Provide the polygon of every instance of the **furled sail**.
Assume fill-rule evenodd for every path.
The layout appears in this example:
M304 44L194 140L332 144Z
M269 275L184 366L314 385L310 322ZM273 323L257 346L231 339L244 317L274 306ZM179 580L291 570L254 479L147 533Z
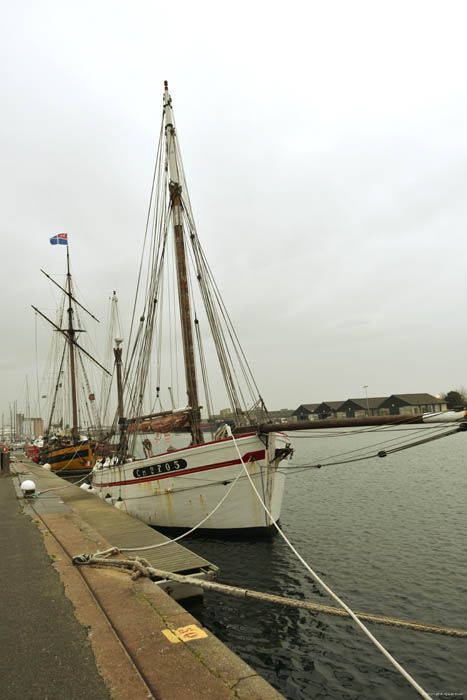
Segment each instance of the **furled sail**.
M133 419L128 425L128 432L132 433L139 432L158 432L162 433L173 432L189 432L191 428L190 416L188 412L181 412L175 414L146 416L139 419Z

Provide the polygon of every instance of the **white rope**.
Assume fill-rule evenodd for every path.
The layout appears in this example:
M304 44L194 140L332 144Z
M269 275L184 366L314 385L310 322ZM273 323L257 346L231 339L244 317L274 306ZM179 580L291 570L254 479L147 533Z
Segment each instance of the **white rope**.
M348 614L378 649L425 700L432 700L426 692L415 680L396 660L374 636L345 602L339 598L302 557L283 532L267 507L254 484L238 448L236 439L231 432L232 440L242 465L242 469L215 508L197 525L174 539L144 547L117 549L121 552L127 552L146 551L177 542L203 525L222 505L231 492L244 471L248 478L255 494L272 523L293 553L298 558L315 580ZM104 558L117 551L115 547L94 554L95 558Z
M76 486L83 482L89 477L89 473L76 482L71 483L64 486L50 488L43 491L39 491L37 495L40 496L44 494L52 491L61 490L69 488L73 486Z
M431 698L426 692L415 680L396 660L374 636L370 631L360 620L347 604L339 598L309 565L303 558L288 539L275 520L261 497L252 480L238 448L235 438L232 433L232 439L244 470L257 497L278 532L292 551L302 563L312 576L337 603L343 608L374 644L390 662L417 691L425 700L431 700Z
M50 488L39 492L37 494L38 497L46 493L53 491L65 489L75 486L86 480L89 476L87 473L84 477L76 482L62 486ZM18 477L22 474L26 474L31 472L20 472L13 468L13 470Z
M173 539L170 539L166 541L152 545L136 548L111 548L101 552L97 552L95 556L98 557L106 556L113 553L117 550L121 552L128 552L145 551L161 547L179 541L199 528L210 518L211 518L222 505L229 495L243 473L243 466L227 491L214 509L201 521L197 525Z

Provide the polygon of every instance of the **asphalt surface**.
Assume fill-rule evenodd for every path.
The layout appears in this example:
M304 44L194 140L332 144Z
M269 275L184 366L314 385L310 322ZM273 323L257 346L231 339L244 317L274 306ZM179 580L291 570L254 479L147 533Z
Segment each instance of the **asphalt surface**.
M73 611L73 605L64 593L64 587L45 547L43 537L34 522L23 513L10 476L0 476L0 551L2 560L0 571L0 696L4 700L108 700L112 697L98 670L86 629L78 621Z
M121 571L93 566L73 566L72 555L106 550L114 544L99 531L109 520L128 518L128 529L135 535L134 519L110 505L29 461L16 461L13 469L17 477L0 472L0 586L0 700L219 700L285 700L281 695L148 577L133 578ZM18 485L26 478L35 480L36 496L25 499ZM94 499L92 525L89 521L89 499Z

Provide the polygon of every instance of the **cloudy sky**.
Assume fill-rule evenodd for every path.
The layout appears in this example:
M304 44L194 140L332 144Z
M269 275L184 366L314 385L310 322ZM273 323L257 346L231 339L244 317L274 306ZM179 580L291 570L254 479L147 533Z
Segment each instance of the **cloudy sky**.
M56 298L40 267L63 280L65 249L50 246L50 236L68 231L73 270L84 302L105 323L109 294L117 289L124 325L128 322L135 287L161 115L163 80L169 80L198 233L268 407L295 408L301 403L363 396L367 384L369 396L426 391L436 394L467 384L464 350L466 343L467 156L466 7L464 2L403 1L213 2L109 1L3 0L0 34L2 107L0 113L1 261L2 342L0 370L1 410L7 418L13 400L24 410L26 376L34 402L37 375L36 354L42 363L50 334L43 321L37 323L31 303L53 316Z

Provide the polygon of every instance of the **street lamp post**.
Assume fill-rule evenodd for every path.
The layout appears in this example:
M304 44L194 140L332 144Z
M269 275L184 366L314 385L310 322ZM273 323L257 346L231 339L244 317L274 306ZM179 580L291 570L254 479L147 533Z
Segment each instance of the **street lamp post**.
M369 404L368 395L367 388L368 390L368 385L364 385L363 388L365 389L366 405L366 413L368 417L369 415Z

